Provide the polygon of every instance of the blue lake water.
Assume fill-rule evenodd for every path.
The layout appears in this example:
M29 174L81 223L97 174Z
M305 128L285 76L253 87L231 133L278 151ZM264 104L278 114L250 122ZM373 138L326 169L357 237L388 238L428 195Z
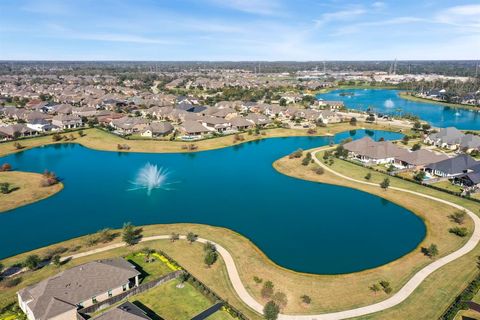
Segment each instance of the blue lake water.
M360 138L368 134L375 138L398 139L402 136L397 133L359 130L338 134L334 137L296 137L267 139L218 150L186 154L157 154L104 152L91 150L75 144L47 146L0 158L0 163L10 162L16 170L42 172L46 169L56 172L66 186L59 194L42 201L0 215L0 258L99 230L106 227L117 228L129 220L136 225L183 222L201 223L230 228L249 238L276 263L284 267L304 272L333 274L351 272L378 266L398 258L414 249L425 236L425 226L422 220L404 208L375 196L352 189L294 179L276 172L271 165L275 160L299 148L307 149L340 141L348 137ZM149 162L169 170L169 190L156 189L148 196L146 190L130 190L138 170Z
M325 100L337 100L344 101L345 105L350 109L355 109L364 111L371 107L375 112L386 114L395 115L410 114L415 115L428 122L436 127L446 127L453 126L465 130L480 130L480 112L463 109L457 109L429 103L424 103L411 101L400 98L398 90L370 89L356 89L352 90L346 89L341 89L332 91L328 93L317 95L317 98ZM354 96L341 96L342 93L354 93Z

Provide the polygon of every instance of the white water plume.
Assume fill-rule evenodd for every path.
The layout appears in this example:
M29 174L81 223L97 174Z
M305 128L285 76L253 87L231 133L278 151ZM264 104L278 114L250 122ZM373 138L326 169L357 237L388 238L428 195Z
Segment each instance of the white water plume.
M147 189L147 194L150 195L152 190L160 188L165 188L167 184L166 182L168 174L167 170L166 170L161 167L157 167L157 165L153 165L148 163L139 170L135 179L132 183L134 187L130 190Z
M396 105L395 104L392 99L389 99L385 100L384 104L385 108L392 108Z

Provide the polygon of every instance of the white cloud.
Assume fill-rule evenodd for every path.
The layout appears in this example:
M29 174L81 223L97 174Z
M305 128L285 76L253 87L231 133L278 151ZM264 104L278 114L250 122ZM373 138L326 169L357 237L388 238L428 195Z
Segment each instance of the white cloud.
M465 5L461 6L456 6L448 8L439 12L435 17L435 22L447 24L454 26L475 28L480 30L480 5Z
M324 13L319 19L315 20L315 25L317 28L322 26L330 22L340 21L344 21L353 19L359 16L363 15L368 12L364 9L364 8L356 7L358 8L354 8L342 10L334 12Z
M386 6L385 2L381 1L377 1L373 3L372 2L372 6L374 9L381 10L379 9L384 9Z

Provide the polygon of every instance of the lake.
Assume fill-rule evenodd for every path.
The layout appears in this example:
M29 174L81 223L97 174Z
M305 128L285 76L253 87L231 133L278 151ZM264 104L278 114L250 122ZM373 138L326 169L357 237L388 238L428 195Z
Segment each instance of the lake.
M448 127L453 126L465 130L480 130L480 112L464 109L457 109L436 104L410 101L399 97L399 90L375 89L341 89L322 94L317 95L317 98L325 100L332 100L343 101L348 108L365 111L369 108L373 109L375 113L380 113L392 115L398 115L409 114L418 116L419 118L428 122L435 127ZM341 96L346 93L353 93L353 96Z
M334 137L304 137L272 138L217 150L185 154L159 154L106 152L91 150L76 144L52 145L24 151L0 159L0 163L9 162L16 170L42 172L46 169L54 171L64 182L65 188L59 194L44 200L0 215L0 258L97 231L105 227L118 228L129 221L136 225L183 222L199 223L226 227L240 233L253 241L268 257L281 266L298 271L322 274L348 273L378 266L399 258L414 249L424 238L426 230L422 220L404 208L376 196L348 188L299 180L277 173L272 166L273 161L300 148L307 149L337 142L349 137L357 139L368 134L374 138L399 139L402 135L390 132L357 130L338 134ZM148 162L169 171L165 189L154 189L149 196L146 190L132 190L137 173Z

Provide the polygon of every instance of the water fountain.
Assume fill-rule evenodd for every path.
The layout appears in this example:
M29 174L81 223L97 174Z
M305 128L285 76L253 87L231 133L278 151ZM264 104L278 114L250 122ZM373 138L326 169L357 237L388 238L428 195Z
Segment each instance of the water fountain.
M132 182L133 186L134 186L131 190L143 189L147 189L147 194L150 195L152 190L165 187L168 174L166 170L162 168L158 168L157 165L153 165L148 162L145 166L140 169L136 177L135 181Z
M386 101L385 99L384 106L386 108L392 108L396 105L395 104L392 99L387 99Z

